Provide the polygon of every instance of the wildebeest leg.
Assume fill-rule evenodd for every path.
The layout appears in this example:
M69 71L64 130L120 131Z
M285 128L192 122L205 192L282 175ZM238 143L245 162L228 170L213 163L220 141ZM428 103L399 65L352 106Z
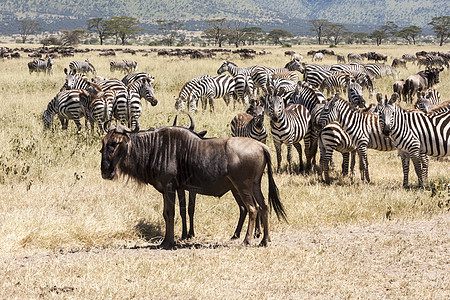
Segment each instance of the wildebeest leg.
M295 143L294 146L296 149L299 155L300 166L300 170L303 171L304 169L304 167L302 157L302 147L300 143Z
M232 193L239 207L239 218L237 226L233 235L231 239L238 239L240 236L241 230L247 214L247 210L246 207L242 201L239 194L236 190L232 189Z
M165 249L169 249L175 247L174 236L174 226L175 204L175 191L171 183L166 188L163 195L164 203L163 211L163 215L165 222L165 236L160 246Z
M276 150L277 156L277 173L280 173L281 167L282 158L281 151L281 143L277 141L274 140L274 145Z
M252 238L255 226L257 216L259 208L258 207L251 189L253 187L248 187L245 183L237 183L238 187L237 187L239 195L247 210L249 218L248 222L248 226L246 235L244 239L244 245L250 245Z
M182 235L181 239L186 239L188 238L187 231L186 209L186 204L185 191L182 189L177 189L177 193L179 202L179 206L180 214L182 221Z
M188 211L189 215L190 225L188 236L188 238L191 238L195 236L194 231L194 213L195 209L196 193L191 191L189 193L189 202Z
M260 180L256 183L254 183L253 188L254 195L255 199L258 204L259 208L258 213L255 232L260 229L259 228L259 219L261 219L262 224L264 232L263 237L260 243L260 246L267 246L268 242L270 242L271 241L269 233L268 210L268 206L261 191L261 182Z

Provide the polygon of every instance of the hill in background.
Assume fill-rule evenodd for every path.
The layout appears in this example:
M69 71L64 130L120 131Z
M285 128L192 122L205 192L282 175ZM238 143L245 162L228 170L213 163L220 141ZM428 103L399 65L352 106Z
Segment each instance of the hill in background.
M206 28L204 21L216 18L238 19L248 23L253 26L259 26L266 30L281 28L289 31L296 35L309 34L308 20L322 18L327 19L331 22L343 24L352 31L368 31L389 21L393 21L400 26L415 25L426 29L428 22L435 16L449 15L448 0L426 0L422 1L406 0L384 0L380 1L368 0L244 0L181 0L177 1L169 0L86 0L75 1L63 0L2 0L0 4L0 31L4 34L18 33L17 20L25 19L38 21L46 31L56 31L64 29L86 28L86 20L91 18L98 17L108 18L123 15L138 18L147 31L155 30L155 21L159 19L183 21L187 30L201 30Z

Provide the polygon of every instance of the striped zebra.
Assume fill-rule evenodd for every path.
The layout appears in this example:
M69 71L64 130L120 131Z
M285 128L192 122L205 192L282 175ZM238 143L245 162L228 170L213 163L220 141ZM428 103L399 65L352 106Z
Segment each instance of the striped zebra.
M357 108L353 107L350 103L342 99L336 94L331 100L327 102L322 111L319 120L319 126L322 127L334 121L339 122L343 128L349 135L356 146L360 159L360 164L361 180L370 182L368 169L367 148L383 151L391 151L395 149L395 147L391 141L383 135L381 128L378 121L378 115L360 112Z
M44 125L44 129L49 129L53 123L54 115L57 114L61 122L62 128L64 130L68 128L68 121L73 120L77 127L77 132L81 133L81 125L80 120L82 116L88 118L88 113L86 108L89 104L90 95L84 90L73 89L71 90L65 90L58 93L48 104L46 109L43 114L42 118Z
M231 75L231 76L235 77L236 75L241 74L250 75L253 70L259 66L253 66L245 68L239 67L235 64L231 62L224 60L222 64L217 71L217 74L221 74L228 71Z
M329 166L332 159L333 152L337 151L341 153L343 157L342 166L342 175L346 176L348 173L350 154L352 159L350 170L351 174L354 174L354 169L356 154L356 145L348 134L338 122L333 121L326 125L320 132L318 139L320 151L320 157L321 175L322 179L326 184L330 184L329 170Z
M266 143L267 135L266 129L264 125L264 106L258 101L253 100L251 106L249 109L250 114L248 113L241 113L237 115L232 119L231 124L231 133L232 137L248 137L256 140L265 144Z
M366 106L365 104L366 102L363 96L362 86L358 83L357 83L355 79L351 79L351 77L347 75L346 77L345 75L345 80L347 85L348 99L350 103L354 106L360 107L361 108L365 108Z
M113 103L115 99L116 95L114 90L103 92L99 92L96 96L90 103L88 108L91 121L91 128L93 128L93 123L96 122L97 124L98 132L100 135L103 131L103 124L107 121L111 119L112 115Z
M365 72L364 66L361 64L353 62L346 64L335 64L331 66L329 70L332 71L341 71L339 72L348 71L354 71Z
M189 99L189 97L193 88L198 82L207 77L212 77L209 75L202 75L200 76L192 79L185 83L182 87L179 93L178 97L174 96L175 102L175 107L176 111L184 111L185 109L186 103ZM190 102L188 107L189 111L189 112L197 110L197 103Z
M288 104L300 104L306 107L311 115L311 125L304 139L305 145L305 151L307 163L306 164L306 170L309 171L312 169L312 165L316 163L315 159L317 151L317 140L319 132L318 123L319 117L322 110L326 102L326 98L318 89L314 88L306 82L302 82L300 87L296 91Z
M93 73L95 77L96 73L96 71L94 67L89 61L87 58L84 62L82 61L71 61L69 64L69 68L71 71L75 71L79 73L87 74L89 72Z
M398 73L395 68L392 67L388 65L383 64L379 64L373 63L375 64L365 64L364 67L366 71L367 74L373 78L380 78L386 75L391 76L396 80L398 79Z
M320 84L319 83L318 89L323 92L326 90L327 96L331 95L329 94L334 94L338 92L342 92L347 89L348 83L350 83L346 80L347 76L350 79L355 80L352 76L346 73L338 73L340 74L335 74L325 77Z
M124 60L116 61L118 60L114 60L110 61L110 72L111 72L119 71L125 73L129 73L132 71L130 65Z
M236 96L234 104L236 104L236 100L241 102L242 103L248 104L250 103L250 99L254 96L254 85L253 81L250 76L243 74L239 74L234 77L235 85L235 92Z
M428 89L427 91L423 91L418 95L418 99L414 106L415 108L424 112L427 113L440 104L440 100L441 98L440 94L437 90L433 89Z
M211 112L214 111L214 99L222 97L227 105L229 104L231 95L235 96L234 95L235 85L234 77L225 74L214 77L206 77L199 81L197 83L193 88L189 96L189 101L190 105L195 105L192 103L197 103L200 98L202 101L202 107L205 111L207 107L207 100L209 100L210 110Z
M121 81L126 85L127 85L137 80L143 79L147 79L148 80L153 84L155 80L155 78L148 73L144 72L138 72L140 73L135 73L126 75L123 77Z
M133 91L139 94L140 98L143 98L149 102L152 106L156 106L158 102L155 95L154 89L152 83L154 82L154 78L149 75L149 74L145 73L142 73L147 75L149 76L137 76L132 80L125 80L125 82L122 78L122 82L126 85L128 89Z
M296 90L297 86L297 81L293 81L288 79L282 78L276 78L272 80L271 79L268 89L269 93L273 95L275 94L281 97L286 105L290 100Z
M40 59L34 60L28 63L29 73L38 72L36 73L43 72L50 75L51 73L52 75L52 67L54 63L54 60L50 57L48 57L47 60Z
M304 69L301 63L295 60L291 60L282 68L275 68L264 66L256 67L251 73L251 77L254 83L254 85L262 90L264 94L267 94L271 79L273 75L279 73L283 73L291 71L297 71L303 73ZM292 78L292 72L290 76Z
M295 147L299 155L300 165L300 169L303 170L302 151L300 142L305 136L310 126L311 115L305 106L298 104L289 105L286 109L283 100L280 96L268 96L269 108L269 114L271 117L270 125L274 143L277 154L277 172L280 172L282 159L281 152L281 145L286 143L287 149L287 158L289 166L288 170L291 175L294 171L292 162L291 151L293 145Z
M418 60L418 65L424 65L428 67L439 67L446 66L448 70L449 66L449 65L448 61L443 58L443 57L435 55L428 55L423 59Z
M398 95L394 94L396 97L393 96L389 101L386 99L378 102L380 115L379 124L382 128L385 135L390 137L396 147L408 153L412 160L418 178L419 186L422 186L427 174L422 171L423 163L421 158L425 155L436 157L450 156L450 112L447 110L437 112L433 112L426 114L420 111L414 110L411 111L401 108L396 102Z

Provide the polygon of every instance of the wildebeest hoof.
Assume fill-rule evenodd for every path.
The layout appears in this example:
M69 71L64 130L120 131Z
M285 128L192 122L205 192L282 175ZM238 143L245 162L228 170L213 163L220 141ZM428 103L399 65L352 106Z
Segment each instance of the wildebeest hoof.
M176 244L173 242L167 242L163 241L160 245L159 248L166 250L175 250L176 248Z

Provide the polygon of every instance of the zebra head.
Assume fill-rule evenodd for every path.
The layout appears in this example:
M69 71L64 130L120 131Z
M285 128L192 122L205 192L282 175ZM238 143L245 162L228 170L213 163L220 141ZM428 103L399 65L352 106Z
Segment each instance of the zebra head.
M224 60L221 66L217 71L217 74L221 74L229 70L229 65L234 63L229 62L225 60Z
M154 80L149 79L151 80L144 80L144 88L145 94L144 98L151 103L152 107L153 106L157 105L158 102L155 96L154 88L152 84L152 83Z
M399 97L398 93L394 93L389 101L385 95L385 100L377 98L378 102L379 121L382 131L385 136L390 136L391 133L395 124L395 120L397 113L399 107L394 104Z
M357 83L355 79L350 77L349 75L346 75L345 78L348 90L348 95L349 101L351 104L360 108L365 108L366 106L365 104L366 102L363 96L362 86L358 83Z
M338 101L341 99L339 93L336 93L333 97L326 102L321 111L319 117L317 124L319 128L323 128L324 127L328 124L333 121L338 121L338 117L339 109L337 106Z
M265 108L264 110L264 105L261 101L257 100L253 100L252 99L250 108L247 110L253 117L254 123L256 128L262 128L264 125L264 114Z
M280 96L275 92L273 95L269 96L268 97L266 101L268 101L268 113L271 117L274 122L277 122L282 116L284 112L285 106L283 98Z
M415 108L424 112L427 113L431 110L431 102L429 98L427 96L425 91L423 91L418 95L418 99L415 105Z
M66 74L65 83L62 89L60 90L67 89L74 89L79 88L79 84L82 82L86 82L88 81L87 77L81 74L77 74L76 71L77 70L71 69L69 72L66 67L65 69L64 67L64 73Z

